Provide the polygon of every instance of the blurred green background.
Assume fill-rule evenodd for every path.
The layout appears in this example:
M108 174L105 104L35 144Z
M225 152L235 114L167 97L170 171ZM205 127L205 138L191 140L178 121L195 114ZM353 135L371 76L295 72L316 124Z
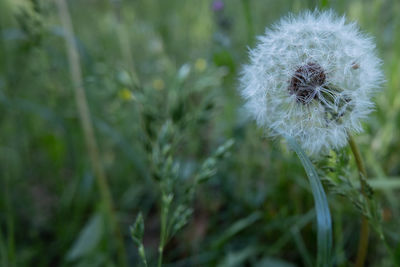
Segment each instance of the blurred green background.
M114 214L108 210L106 196L100 190L80 121L82 114L77 107L65 41L66 31L55 2L42 0L1 0L0 9L0 266L122 266L121 257L130 266L138 266L141 261L129 230L140 211L144 215L144 240L149 266L155 266L160 233L160 214L163 192L169 189L174 195L171 212L182 202L191 215L171 224L187 223L169 240L164 253L164 266L314 266L316 254L316 233L313 200L303 169L295 155L279 139L271 140L245 115L237 88L241 65L247 62L247 52L265 28L284 15L306 9L329 8L359 23L362 30L372 35L377 43L377 52L382 59L386 80L385 86L376 98L376 110L364 124L365 131L355 137L365 159L379 213L387 242L386 247L375 231L371 233L367 266L395 266L400 263L400 132L400 0L347 1L343 0L317 1L234 0L218 1L146 0L67 0L74 32L74 43L78 49L83 83L99 150L95 153L108 181L107 187L112 197ZM328 194L333 220L334 266L352 266L357 248L360 220L356 189L352 187L358 179L353 160L346 147L317 162ZM195 188L192 199L186 200L188 188ZM194 187L193 183L204 176L202 184ZM115 228L110 216L116 219Z

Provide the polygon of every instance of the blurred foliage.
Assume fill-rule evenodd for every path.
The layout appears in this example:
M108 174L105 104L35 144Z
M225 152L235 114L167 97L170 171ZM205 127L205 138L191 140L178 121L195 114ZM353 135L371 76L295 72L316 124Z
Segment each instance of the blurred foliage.
M218 10L211 1L111 0L68 0L84 77L84 84L100 149L100 157L107 174L120 228L124 238L128 264L133 267L142 262L137 246L144 245L149 267L156 264L161 227L160 219L163 209L163 196L174 194L169 213L169 223L174 234L165 244L163 261L166 266L312 266L316 255L316 230L312 196L300 162L279 140L269 140L244 114L237 91L237 79L241 64L247 62L247 46L251 46L266 27L287 13L316 8L331 8L359 22L361 28L375 37L379 54L382 58L387 82L381 93L376 98L376 110L365 124L365 132L356 137L365 158L375 201L381 206L376 217L388 243L382 242L376 232L372 234L367 261L369 266L394 266L400 264L400 233L398 229L400 217L399 185L400 175L400 2L396 0L373 0L283 1L229 0ZM116 246L99 206L99 193L86 149L72 89L64 39L65 32L61 25L56 6L51 0L1 0L0 8L0 266L116 266ZM336 266L350 266L356 254L361 212L367 212L357 196L357 171L347 148L318 161L329 195L334 231L334 261ZM217 148L229 144L228 152L224 157Z

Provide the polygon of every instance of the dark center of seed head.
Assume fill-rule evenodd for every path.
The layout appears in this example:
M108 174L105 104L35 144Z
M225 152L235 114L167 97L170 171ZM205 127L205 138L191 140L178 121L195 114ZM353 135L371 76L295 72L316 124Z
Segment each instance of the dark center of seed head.
M295 94L298 102L303 103L301 104L306 104L310 103L313 99L317 99L318 97L316 90L316 88L321 86L325 83L326 79L326 75L322 67L318 63L310 62L305 65L301 66L296 70L291 79L288 89L291 94Z

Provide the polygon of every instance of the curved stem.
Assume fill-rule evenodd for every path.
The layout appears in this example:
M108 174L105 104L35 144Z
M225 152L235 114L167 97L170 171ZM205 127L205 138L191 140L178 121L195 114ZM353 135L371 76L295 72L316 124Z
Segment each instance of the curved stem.
M356 260L355 267L360 267L364 266L365 261L368 249L369 231L370 233L368 220L364 214L362 220L360 234L360 239L359 239L357 255ZM348 136L348 141L355 159L357 167L359 171L360 182L361 188L361 193L366 200L368 200L367 193L366 195L365 185L363 181L367 176L366 170L360 153L358 148L351 135Z
M94 131L93 123L90 114L89 106L87 100L83 83L82 72L80 64L80 59L76 45L74 32L71 18L66 0L58 0L57 3L59 13L62 25L65 31L65 38L67 54L69 65L71 78L74 91L75 99L87 149L91 163L99 189L102 203L110 223L112 231L115 236L118 248L117 252L119 259L119 266L127 266L123 237L120 230L114 209L113 202L105 171L101 163L99 150Z

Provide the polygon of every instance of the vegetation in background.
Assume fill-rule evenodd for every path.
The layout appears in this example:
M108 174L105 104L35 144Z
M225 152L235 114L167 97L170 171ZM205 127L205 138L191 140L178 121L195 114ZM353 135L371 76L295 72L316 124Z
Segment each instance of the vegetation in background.
M253 45L255 36L283 15L305 9L330 8L357 21L363 30L375 36L379 55L384 61L386 84L376 99L376 110L364 127L367 131L355 137L363 155L378 212L369 216L372 228L367 266L400 266L400 203L399 199L400 181L400 78L400 2L395 0L279 1L231 0L218 7L211 1L152 0L140 1L87 1L69 0L68 4L87 102L98 147L97 155L106 175L117 226L122 236L126 264L133 267L144 263L143 250L149 267L157 264L161 243L164 266L313 266L317 254L315 214L312 195L301 164L279 139L269 140L244 113L237 89L241 65L247 62L247 46ZM0 266L119 266L120 247L104 205L88 152L74 93L65 41L67 34L55 2L40 0L4 0L0 5ZM369 212L359 193L358 172L347 148L333 153L322 162L315 162L327 192L333 223L333 261L336 266L351 266L356 257L361 213Z

